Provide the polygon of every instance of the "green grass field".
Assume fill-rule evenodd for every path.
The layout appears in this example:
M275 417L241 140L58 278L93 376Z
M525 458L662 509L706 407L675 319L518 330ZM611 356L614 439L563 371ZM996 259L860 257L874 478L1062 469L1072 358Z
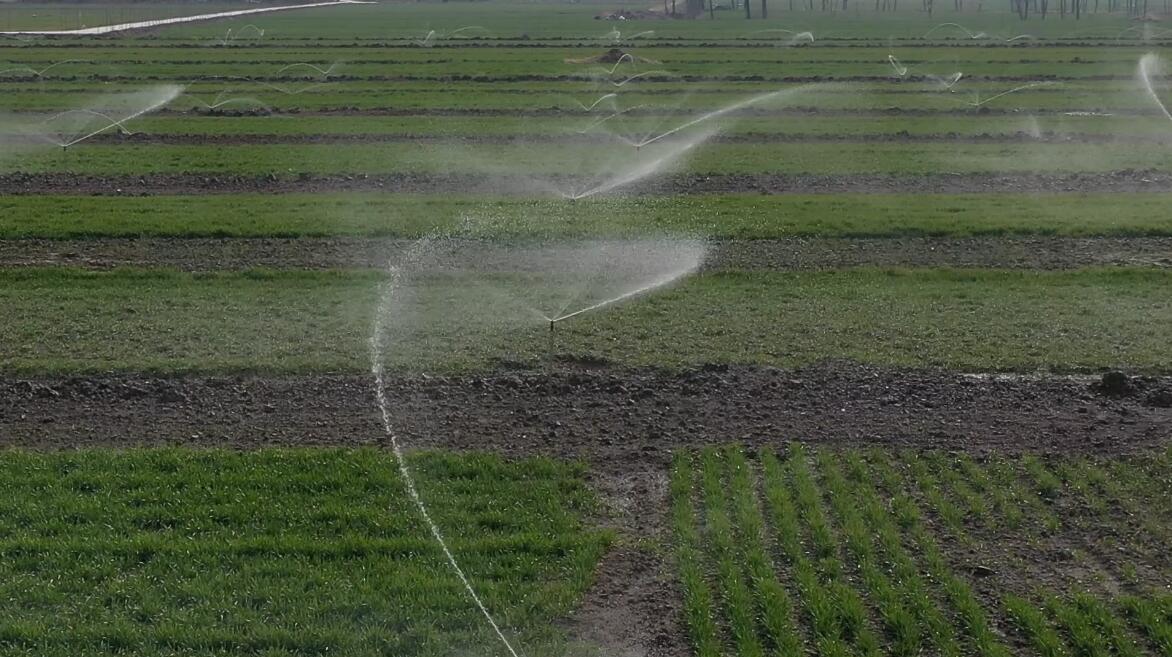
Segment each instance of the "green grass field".
M781 456L770 450L750 458L739 448L676 454L672 476L672 522L689 634L696 654L916 655L921 654L1002 656L1035 652L1041 655L1168 655L1168 565L1161 551L1169 537L1169 453L1146 454L1119 461L998 457L982 460L940 453L810 450L794 444ZM1066 561L1048 566L1035 562L1029 553L1075 545ZM1104 558L1104 549L1120 555Z
M397 369L432 371L486 370L505 358L538 365L556 351L605 359L617 365L681 367L701 363L795 366L828 359L848 359L883 365L947 367L967 371L1093 371L1112 364L1159 372L1172 356L1163 327L1172 319L1168 273L1144 270L1105 270L1043 273L984 270L855 270L819 273L732 273L703 275L642 302L566 321L550 339L545 321L535 320L527 307L572 292L575 282L480 274L426 278L412 284L410 299L392 308L390 320L395 340L388 362ZM186 274L149 271L84 272L65 270L17 270L4 274L0 297L10 312L0 319L9 348L0 366L21 373L119 370L163 372L363 372L369 368L368 343L381 276L371 273L292 273Z
M95 450L49 454L7 451L0 455L0 508L0 653L50 655L241 655L444 655L466 650L497 655L498 645L412 506L388 451L302 450L252 452L169 450L117 451ZM507 631L527 645L558 651L565 641L550 621L566 612L591 581L594 565L612 538L582 522L595 503L582 481L582 467L538 459L510 463L491 456L455 456L432 453L411 458L434 516L447 530L452 547Z
M263 195L243 193L226 195L186 195L154 198L63 196L14 196L0 199L0 237L66 239L110 237L295 237L357 236L418 238L437 232L470 232L503 239L573 238L676 233L716 238L761 239L802 236L849 237L1052 235L1065 236L1172 236L1165 209L1170 197L1167 193L1065 195L939 194L917 196L897 194L826 195L802 194L771 196L735 194L610 199L587 204L539 199L482 196L352 193Z

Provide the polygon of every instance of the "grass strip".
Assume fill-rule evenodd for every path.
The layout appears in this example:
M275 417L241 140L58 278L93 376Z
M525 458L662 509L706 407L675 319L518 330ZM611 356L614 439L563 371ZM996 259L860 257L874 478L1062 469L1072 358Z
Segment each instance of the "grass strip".
M905 449L900 455L901 460L907 464L909 479L913 481L929 507L945 525L959 536L964 537L966 514L965 510L956 505L945 492L945 489L935 474L937 470L930 467L926 460L917 453Z
M1121 604L1132 624L1140 630L1163 657L1172 657L1172 620L1160 606L1150 599L1134 596L1125 596L1120 599Z
M977 495L989 500L992 505L991 521L997 525L1010 529L1016 529L1022 526L1023 514L1020 502L1014 499L1013 491L997 482L987 468L977 464L969 454L958 454L953 462L958 472Z
M720 585L722 604L728 623L735 654L747 657L762 657L764 653L757 631L756 622L757 614L750 585L746 582L742 551L738 548L728 507L729 503L723 476L724 467L718 449L709 447L701 451L701 482L705 507L705 523L711 561L715 564L717 579Z
M780 657L787 657L802 653L802 642L793 621L794 605L785 588L779 580L765 541L765 524L757 499L754 472L742 450L730 447L726 452L727 477L732 501L734 522L737 529L736 544L740 549L739 557L745 562L758 605L757 613L766 631L772 653Z
M813 564L822 578L826 581L834 601L841 641L849 645L853 645L861 656L870 657L881 654L882 649L878 638L869 627L867 609L862 597L850 583L844 571L844 564L840 555L838 538L823 507L822 495L808 461L810 457L800 443L791 443L786 463L792 477L798 512L809 530L811 549L815 557Z
M0 162L0 173L60 173L139 176L153 174L273 176L293 182L302 175L451 174L497 175L539 179L549 175L584 176L597 182L570 191L585 191L624 174L675 160L686 146L664 140L638 150L630 149L619 172L615 172L616 149L628 146L594 142L566 148L552 148L538 144L354 144L341 148L331 144L172 145L168 144L79 144L68 150L47 147L27 150ZM1164 143L1123 144L1035 143L1009 144L965 144L963 150L953 143L816 143L792 144L779 156L777 145L765 143L710 143L696 149L690 158L675 167L680 172L700 174L736 174L769 173L828 175L891 174L912 176L941 173L1102 173L1129 170L1171 170ZM531 100L513 95L503 106L526 107ZM446 105L450 93L437 93Z
M924 638L918 620L905 603L906 598L895 581L885 573L881 558L874 546L873 528L867 525L857 507L860 501L847 493L847 484L841 473L826 452L819 452L818 463L830 505L836 515L847 550L853 558L862 581L865 585L873 607L881 618L891 643L891 654L906 657L919 654L923 649Z
M767 196L743 194L592 199L572 203L544 198L366 193L276 194L241 193L222 195L163 195L146 198L44 195L0 197L0 238L181 237L293 237L360 236L417 238L434 232L471 231L500 239L529 237L642 235L659 232L701 233L716 238L756 239L811 236L840 237L936 236L940 237L1054 235L1059 236L1172 236L1172 225L1164 211L1172 197L1163 193L1028 195L1022 194L793 194Z
M1162 369L1172 360L1172 347L1160 330L1163 316L1172 324L1172 308L1165 293L1172 273L1149 271L1094 271L1040 273L936 270L851 270L846 272L707 274L638 301L581 316L560 326L552 346L559 352L586 354L624 365L687 366L701 361L793 366L835 357L896 366L936 366L980 371L1048 368L1062 371L1123 363L1139 369ZM0 320L0 369L12 372L183 371L367 371L368 337L381 274L353 272L264 272L189 274L152 270L93 272L62 269L0 270L0 304L9 309ZM396 347L388 352L389 369L461 372L489 367L503 359L540 363L550 354L549 331L527 308L573 291L573 284L553 273L540 276L469 275L425 279L406 289L390 327ZM944 507L958 523L960 510Z
M679 568L685 620L690 639L698 657L720 657L721 650L713 599L704 574L704 560L701 537L697 524L697 515L693 502L694 468L690 451L680 449L673 456L670 492L672 503L672 526L676 541L676 550Z
M475 644L491 655L496 642L414 510L390 453L376 450L276 449L253 451L159 449L155 450L86 450L51 453L0 451L0 652L61 657L68 655L266 654L439 655ZM410 457L424 498L476 588L507 631L525 645L561 651L565 641L553 621L569 611L587 588L610 535L585 528L582 516L594 506L580 466L540 458L508 462L496 456L423 453Z
M1114 654L1120 657L1141 657L1143 653L1126 626L1104 602L1096 597L1084 592L1074 594L1073 601L1078 609L1109 643Z
M942 550L934 537L930 534L917 503L909 496L900 511L907 525L906 533L910 540L919 550L928 575L939 584L949 602L955 610L966 632L972 639L978 654L984 657L1009 657L1009 651L992 629L986 612L969 583L955 574ZM886 490L894 494L904 490L908 484L899 484L887 456L877 450L871 452L873 468L888 473L880 475L881 480L895 484L895 488ZM913 464L908 474L918 480L922 474L923 461L913 459L919 466ZM963 530L954 530L963 535Z
M1095 624L1090 614L1080 606L1056 596L1050 596L1045 604L1047 610L1054 616L1069 638L1073 649L1073 654L1079 657L1109 657L1112 653L1110 640Z
M1007 613L1019 630L1042 657L1067 657L1072 654L1065 642L1047 620L1043 612L1026 599L1013 595L1006 595L1003 602Z
M841 616L832 586L820 578L813 560L803 547L801 519L788 479L792 477L788 464L780 461L772 451L767 450L762 454L763 484L766 505L779 548L792 572L799 594L798 598L810 627L815 651L820 657L844 657L857 654L844 639Z
M886 510L880 502L878 491L870 482L867 465L858 452L851 451L843 455L853 497L876 540L887 556L892 575L903 588L904 599L913 613L918 625L924 629L932 643L942 656L948 657L961 654L950 621L937 604L917 563L903 544L901 530L913 527L916 520L915 508L907 495L901 492L891 498L891 511ZM826 455L827 467L834 465Z

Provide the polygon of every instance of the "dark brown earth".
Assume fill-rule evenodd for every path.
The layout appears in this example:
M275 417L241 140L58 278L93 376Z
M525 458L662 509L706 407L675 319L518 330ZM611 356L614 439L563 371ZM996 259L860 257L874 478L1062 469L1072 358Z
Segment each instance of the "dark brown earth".
M462 117L485 118L491 117L528 118L550 117L570 119L575 118L597 118L597 114L585 111L570 110L557 106L536 109L447 107L413 108L337 106L306 109L291 107L271 106L264 108L228 108L206 109L197 105L187 110L161 110L154 115L184 116L265 117L276 115L298 116L445 117ZM736 117L808 117L812 116L871 117L941 117L1012 116L1020 119L1024 116L1018 108L1002 109L986 105L979 108L969 106L950 109L924 109L907 107L838 109L810 106L800 106L781 109L746 109L730 115ZM1035 117L1068 116L1155 117L1160 116L1159 112L1139 109L1112 109L1109 114L1096 109L1076 110L1040 109L1028 113ZM695 109L654 108L654 109L623 112L625 117L695 117Z
M972 376L933 370L902 370L834 363L794 370L753 367L708 366L679 372L583 366L564 359L547 371L515 371L476 376L399 378L388 381L387 390L396 431L409 446L466 450L487 449L513 456L540 454L606 463L608 471L626 473L664 466L671 448L736 441L753 446L800 440L815 444L907 446L970 451L1126 453L1166 443L1172 437L1171 378L1136 379L1124 396L1100 395L1088 381L1069 378ZM368 375L160 377L130 374L38 379L0 378L0 445L39 448L152 445L261 447L271 445L378 445L382 439Z
M89 139L89 143L120 144L193 145L240 145L311 144L321 145L342 144L398 143L425 144L591 144L607 138L607 134L567 132L562 134L487 135L481 136L396 133L340 134L196 134L166 133L104 134ZM822 133L744 133L719 135L709 138L709 143L742 144L785 143L945 143L968 144L1071 143L1099 144L1172 145L1172 138L1148 135L1125 135L1049 132L1033 134L1022 131L1007 133L936 133L912 134L905 132L854 134Z
M648 546L621 544L610 551L600 562L595 573L595 582L575 611L563 623L571 635L587 646L604 648L602 654L652 657L685 657L692 654L682 623L682 596L668 559ZM659 509L665 499L652 501L640 500L642 504L653 504Z
M707 271L789 271L835 269L850 267L967 267L1051 270L1099 266L1172 267L1172 237L1144 238L981 237L973 238L904 238L858 239L807 238L713 241L705 266ZM34 266L67 266L98 269L121 267L159 267L190 271L238 271L259 268L313 270L356 268L381 268L416 241L390 238L340 238L103 238L72 240L0 240L0 268ZM477 270L512 269L523 246L474 242L466 249L454 249L453 257L477 262Z
M60 173L0 173L0 195L74 194L102 196L176 194L207 194L372 191L406 193L516 194L522 195L549 194L549 189L586 189L606 181L563 178L445 174L349 174L285 177L272 174L255 176L196 174L160 174L141 176L107 176ZM730 193L793 194L884 193L1104 193L1155 192L1172 191L1172 173L1152 170L1124 170L1098 173L1053 174L947 173L897 176L885 174L832 175L786 174L681 174L667 176L622 187L623 194L670 195Z

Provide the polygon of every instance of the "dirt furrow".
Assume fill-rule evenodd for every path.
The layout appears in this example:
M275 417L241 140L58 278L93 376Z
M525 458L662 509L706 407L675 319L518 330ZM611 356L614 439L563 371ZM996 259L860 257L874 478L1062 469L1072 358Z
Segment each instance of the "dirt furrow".
M62 173L17 173L0 174L0 195L32 195L55 194L116 196L121 195L271 193L341 192L354 191L412 193L552 196L551 190L586 190L609 182L605 175L591 180L561 176L532 176L401 173L279 176L275 175L165 174L109 176ZM947 173L901 175L879 174L677 174L619 187L623 193L641 195L713 194L738 192L767 194L918 193L1119 193L1172 191L1172 172L1149 170L1119 170L1110 172L1062 174L1022 173Z
M301 144L323 145L380 143L508 145L513 144L597 144L600 140L623 144L623 140L605 133L581 134L568 129L563 134L449 135L394 133L352 134L221 134L137 133L130 135L111 133L93 137L88 142L101 144L216 145L231 146ZM1046 143L1157 145L1172 146L1172 137L1149 135L1068 133L1047 132L1043 133L1014 132L965 134L953 132L947 133L911 134L902 131L890 133L846 134L828 133L762 133L722 134L709 138L709 143L743 144L781 143L785 144L828 143L850 144L875 143L1017 144L1022 143ZM29 138L28 144L43 143Z
M586 458L618 473L665 465L671 448L738 441L755 446L798 440L826 444L907 446L970 451L1124 453L1165 445L1172 436L1172 378L1129 379L1115 397L1099 391L1095 383L1074 378L973 376L933 370L900 370L837 362L795 370L749 367L708 366L679 372L587 366L563 357L544 371L504 371L480 376L391 378L386 389L395 430L409 446L495 451L514 456L537 454ZM0 376L0 445L39 448L151 445L223 446L253 448L271 445L379 445L384 440L375 408L371 377L358 375L159 377L124 375L26 379Z
M1172 267L1172 237L1146 238L1070 238L1045 236L1033 237L921 238L802 238L755 240L714 240L704 268L709 271L795 271L836 269L852 267L963 267L1050 270L1103 266ZM408 239L339 237L335 238L103 238L68 240L22 239L0 241L0 267L68 266L95 269L122 267L159 267L193 272L212 271L238 271L261 268L310 270L382 268L415 242ZM463 263L476 263L477 270L513 270L518 260L529 262L524 243L497 244L477 240L452 250L444 268L461 268Z

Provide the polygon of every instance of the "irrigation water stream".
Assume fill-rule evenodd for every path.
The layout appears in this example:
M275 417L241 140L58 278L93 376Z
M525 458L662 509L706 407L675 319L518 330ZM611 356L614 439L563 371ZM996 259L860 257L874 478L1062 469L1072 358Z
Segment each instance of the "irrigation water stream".
M525 288L540 287L544 281L555 293L538 295L546 299L561 298L553 310L530 298L520 298L509 318L522 326L538 319L548 321L549 325L610 306L665 287L696 271L702 265L708 246L700 240L657 239L624 241L597 241L537 248L523 247L502 259L506 268L536 277L537 282ZM385 390L387 349L398 344L388 330L389 318L412 313L400 297L414 275L423 278L438 271L450 272L457 267L463 280L483 280L498 272L479 269L488 259L475 257L475 242L429 237L416 242L396 263L387 266L387 278L380 289L370 340L370 365L382 424L409 495L466 592L512 657L520 657L465 574L422 498L404 456L404 447L395 430L390 403ZM459 308L459 316L480 314L477 308ZM500 296L518 295L506 290ZM435 328L425 324L423 331Z

